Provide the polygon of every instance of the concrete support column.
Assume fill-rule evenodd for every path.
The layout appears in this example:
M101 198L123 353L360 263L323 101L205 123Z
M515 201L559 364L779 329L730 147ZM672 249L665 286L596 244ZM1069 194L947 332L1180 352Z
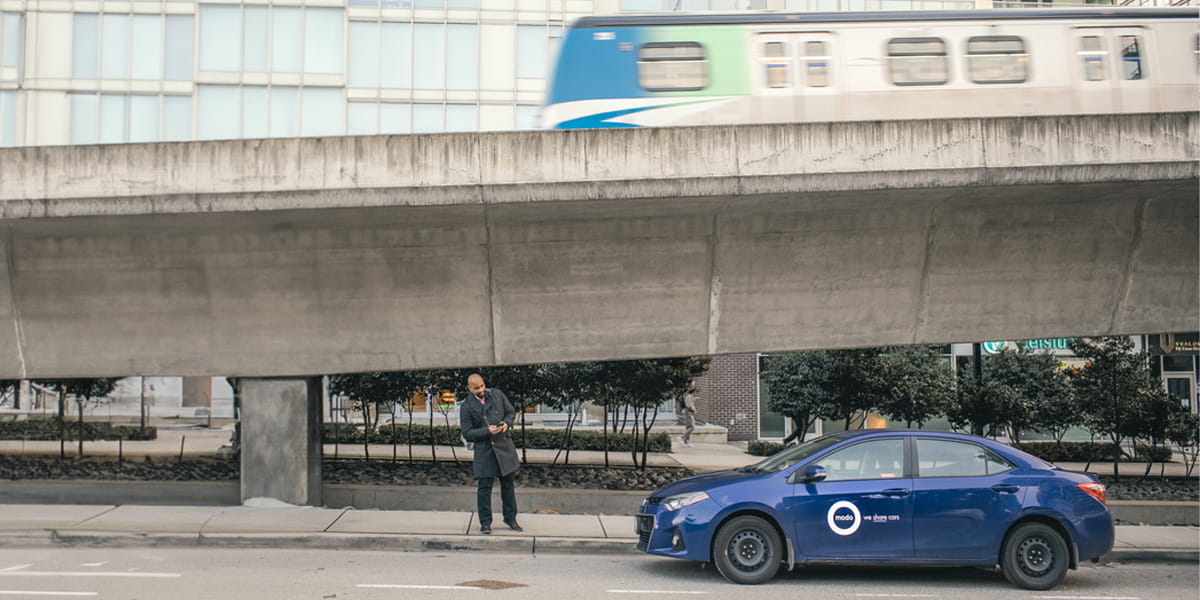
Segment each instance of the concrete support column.
M321 505L321 405L322 391L320 378L241 378L240 384L241 501L256 497L267 497L298 505Z

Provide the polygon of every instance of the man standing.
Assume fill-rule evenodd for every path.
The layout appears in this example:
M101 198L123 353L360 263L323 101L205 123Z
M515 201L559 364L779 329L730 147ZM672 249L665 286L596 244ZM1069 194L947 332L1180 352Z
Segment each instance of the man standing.
M696 407L694 394L690 393L686 393L676 396L676 408L677 418L680 424L684 425L685 431L681 437L681 441L684 446L691 446L690 442L690 438L695 428L695 421Z
M515 417L515 408L500 389L487 389L481 374L471 374L468 379L469 394L459 407L460 427L464 440L473 443L474 459L474 474L477 479L477 510L481 534L491 534L492 517L491 492L495 478L500 479L503 519L506 525L516 531L524 531L516 519L517 510L514 486L515 473L520 465L514 442L509 433Z

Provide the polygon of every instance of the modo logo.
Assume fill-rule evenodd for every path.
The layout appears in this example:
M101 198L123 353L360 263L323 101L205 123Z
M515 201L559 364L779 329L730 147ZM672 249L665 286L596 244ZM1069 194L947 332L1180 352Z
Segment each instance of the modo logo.
M856 532L862 522L861 515L857 507L852 503L848 501L840 501L833 504L830 508L827 514L827 524L834 533L841 536L847 536ZM838 512L843 509L849 510L849 514ZM848 525L844 527L842 525L848 522Z

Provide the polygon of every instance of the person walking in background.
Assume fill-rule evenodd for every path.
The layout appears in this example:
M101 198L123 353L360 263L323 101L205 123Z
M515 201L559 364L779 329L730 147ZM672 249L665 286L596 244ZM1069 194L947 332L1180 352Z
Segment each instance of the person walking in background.
M681 441L684 446L691 446L690 439L695 427L695 416L696 412L695 395L691 393L685 393L676 396L676 414L679 423L685 426L684 434L681 437Z
M488 389L481 375L476 373L468 376L468 389L470 393L459 407L460 428L464 439L473 444L474 457L473 462L474 474L477 480L477 511L481 533L490 535L493 516L491 498L492 487L495 479L500 479L503 521L508 527L518 532L523 530L516 520L515 474L520 465L515 445L509 433L515 418L515 408L500 389Z

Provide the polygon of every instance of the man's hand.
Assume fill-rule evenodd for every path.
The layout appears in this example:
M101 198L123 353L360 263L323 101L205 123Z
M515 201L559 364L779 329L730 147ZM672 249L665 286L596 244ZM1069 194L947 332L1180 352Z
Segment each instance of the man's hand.
M502 423L498 425L488 425L489 432L493 435L499 434L504 432L508 430L508 427L507 423Z

